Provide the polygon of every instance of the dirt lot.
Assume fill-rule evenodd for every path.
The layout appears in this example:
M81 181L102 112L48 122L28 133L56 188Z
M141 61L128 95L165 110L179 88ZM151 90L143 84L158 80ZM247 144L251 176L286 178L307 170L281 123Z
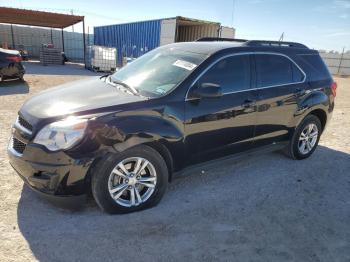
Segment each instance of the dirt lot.
M173 182L161 203L153 209L128 215L112 216L102 213L91 200L83 211L73 212L54 207L26 188L7 162L6 150L11 125L15 119L17 112L24 100L40 91L52 86L92 75L79 70L69 76L62 76L68 72L56 69L34 71L28 72L40 74L26 76L26 85L17 82L0 84L0 261L21 261L30 260L53 261L127 261L133 259L137 261L191 261L198 260L211 261L215 260L232 261L350 261L350 79L339 78L337 103L333 118L316 152L309 160L293 161L278 153L272 153L240 160L220 162L217 167L207 168L203 174L197 171L187 172Z

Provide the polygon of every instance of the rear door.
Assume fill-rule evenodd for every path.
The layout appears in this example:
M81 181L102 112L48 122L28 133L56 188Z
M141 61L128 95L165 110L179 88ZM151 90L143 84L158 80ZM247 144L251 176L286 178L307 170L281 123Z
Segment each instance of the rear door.
M189 91L189 98L192 91L204 83L211 83L220 85L222 92L222 96L217 98L186 99L185 104L185 126L187 151L192 158L202 161L243 150L249 149L252 144L254 133L254 127L256 120L255 99L256 101L256 90L252 90L251 71L251 55L233 55L223 58L215 63L201 75Z
M288 140L294 125L294 115L297 111L298 107L298 101L304 97L306 93L306 89L307 85L305 81L305 74L292 59L285 55L276 53L258 53L254 55L256 76L256 83L258 92L257 109L257 121L255 133L254 145L258 146L270 144L281 141Z

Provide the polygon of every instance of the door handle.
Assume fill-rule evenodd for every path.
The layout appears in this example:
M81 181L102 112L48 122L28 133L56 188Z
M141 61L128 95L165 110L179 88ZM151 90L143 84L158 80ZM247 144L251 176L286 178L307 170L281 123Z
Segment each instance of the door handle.
M254 100L247 99L247 101L246 99L242 105L243 108L250 108L256 105L256 101Z
M304 89L296 89L294 93L296 95L294 96L300 97L298 96L302 96L306 94L306 90Z

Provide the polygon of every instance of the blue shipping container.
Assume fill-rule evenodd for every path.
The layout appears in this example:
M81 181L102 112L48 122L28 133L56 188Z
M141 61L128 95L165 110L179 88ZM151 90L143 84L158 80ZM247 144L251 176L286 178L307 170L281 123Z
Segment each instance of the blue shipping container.
M117 48L118 64L121 67L123 57L138 57L147 52L159 46L160 44L160 40L161 20L152 20L150 21L138 22L123 24L112 25L106 26L94 27L94 44L97 45Z

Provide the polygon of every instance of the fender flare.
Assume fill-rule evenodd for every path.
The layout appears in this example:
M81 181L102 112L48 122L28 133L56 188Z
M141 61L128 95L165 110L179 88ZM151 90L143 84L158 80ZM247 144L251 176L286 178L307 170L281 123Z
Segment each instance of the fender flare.
M308 96L298 103L298 108L294 115L295 119L295 128L298 126L305 117L314 111L319 110L323 111L326 116L328 115L327 112L329 112L330 102L328 97L325 93L320 91L317 91L312 93ZM327 122L327 117L326 120Z

